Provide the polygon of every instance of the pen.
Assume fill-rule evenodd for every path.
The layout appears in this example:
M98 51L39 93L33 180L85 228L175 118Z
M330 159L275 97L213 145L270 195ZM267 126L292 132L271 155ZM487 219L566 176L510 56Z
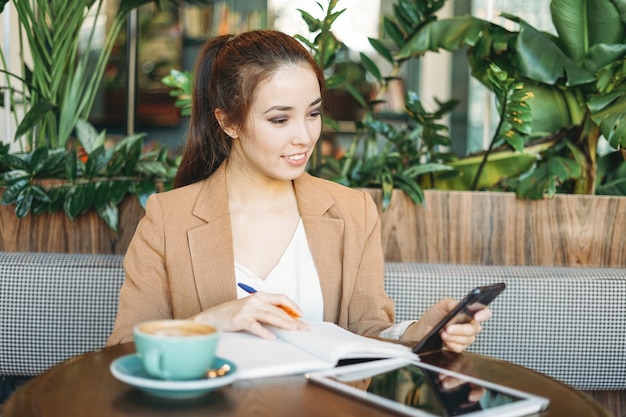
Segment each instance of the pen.
M300 318L300 315L293 310L287 306L281 304L277 306L282 309L293 318ZM257 291L256 289L243 283L238 283L237 285L245 291L250 294L256 293Z

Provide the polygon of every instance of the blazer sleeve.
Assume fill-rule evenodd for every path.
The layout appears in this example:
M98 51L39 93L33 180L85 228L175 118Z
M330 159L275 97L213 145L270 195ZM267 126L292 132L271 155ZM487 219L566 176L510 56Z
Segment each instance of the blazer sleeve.
M165 264L165 244L162 209L156 195L152 195L148 200L144 217L139 223L132 239L125 257L124 264L126 276L120 291L118 309L113 331L105 344L110 345L132 341L134 325L143 321L161 319L172 318L167 270Z

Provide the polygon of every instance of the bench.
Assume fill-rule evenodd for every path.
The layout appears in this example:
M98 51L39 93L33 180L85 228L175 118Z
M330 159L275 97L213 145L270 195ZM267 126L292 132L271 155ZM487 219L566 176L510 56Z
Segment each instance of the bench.
M492 266L387 262L384 282L388 294L396 302L397 321L419 317L428 306L444 297L462 298L472 287L502 281L507 283L507 290L491 305L495 316L484 325L484 329L471 351L503 359L541 372L581 390L608 393L611 402L624 402L626 387L626 269L618 268L540 267L524 266ZM2 381L0 403L21 383L70 357L103 347L112 329L118 302L118 292L124 278L121 255L0 252L0 377Z

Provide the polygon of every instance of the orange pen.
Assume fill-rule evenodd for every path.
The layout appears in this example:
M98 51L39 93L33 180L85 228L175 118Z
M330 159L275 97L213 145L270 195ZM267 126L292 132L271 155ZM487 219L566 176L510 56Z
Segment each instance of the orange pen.
M294 318L299 319L300 317L301 316L292 309L287 306L280 304L282 305L278 305L278 307L285 311L288 315ZM237 285L245 291L249 293L249 294L256 293L256 289L253 288L247 285L242 283L238 283Z

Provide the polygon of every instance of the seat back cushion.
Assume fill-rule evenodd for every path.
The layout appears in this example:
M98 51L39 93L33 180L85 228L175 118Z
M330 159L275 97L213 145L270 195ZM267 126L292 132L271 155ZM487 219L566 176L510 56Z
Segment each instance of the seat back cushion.
M387 263L385 284L388 294L396 303L397 321L419 318L429 306L444 297L462 298L475 286L505 281L507 288L490 306L494 316L483 325L483 330L469 350L525 366L551 376L582 390L626 389L626 269L604 268L460 265L444 264Z
M103 347L108 336L112 330L118 305L118 294L124 278L123 255L0 252L0 375L35 375L66 359L88 351Z

